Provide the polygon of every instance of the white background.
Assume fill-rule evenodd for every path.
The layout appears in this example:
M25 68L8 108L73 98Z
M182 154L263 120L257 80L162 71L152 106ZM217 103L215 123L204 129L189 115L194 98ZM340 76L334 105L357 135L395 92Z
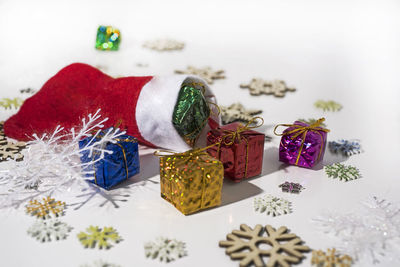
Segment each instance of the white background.
M187 65L206 66L225 70L227 79L214 81L212 88L222 106L239 101L247 107L262 109L266 124L259 130L271 135L273 124L290 123L299 118L316 118L324 116L331 131L328 136L329 140L357 138L361 140L365 152L346 159L326 153L324 163L343 162L357 166L363 174L362 179L345 183L327 178L320 166L313 170L281 165L278 161L279 138L275 137L265 147L263 176L238 183L224 182L222 206L186 217L160 197L158 170L158 159L142 150L140 175L134 177L122 188L112 191L127 202L118 202L120 208L116 209L108 203L100 207L104 199L97 196L77 211L71 206L62 220L75 227L67 240L42 244L27 235L26 231L35 219L26 215L23 209L0 212L0 266L75 266L101 259L124 266L165 266L158 262L144 258L143 243L160 235L186 241L189 256L169 264L169 266L237 266L217 243L243 222L251 226L258 224L285 225L302 238L311 248L324 249L337 245L336 239L321 233L310 220L325 211L350 212L359 209L359 201L374 195L396 202L400 201L398 180L400 117L399 99L400 41L400 5L398 1L191 1L0 1L0 90L2 98L20 96L19 89L30 87L37 89L61 68L73 62L82 62L101 67L107 73L114 76L172 74L175 69L185 69ZM114 226L125 240L108 251L82 248L75 235L90 225ZM253 76L268 79L280 78L299 90L281 99L270 96L251 97L247 90L238 88L240 83L248 82ZM269 193L293 201L293 213L273 218L253 211L253 198ZM94 49L96 30L99 24L115 26L121 30L122 40L119 52L101 52ZM142 48L143 41L167 36L185 42L184 51L162 53ZM314 108L313 104L317 99L334 100L345 106L339 113L325 113ZM280 192L278 185L285 181L301 182L306 188L300 195L292 195ZM1 119L5 119L16 111L1 111ZM300 266L310 266L310 253ZM372 266L370 262L361 262L356 266ZM69 205L78 201L72 198L66 200ZM138 68L137 63L149 64ZM388 262L380 266L391 266Z

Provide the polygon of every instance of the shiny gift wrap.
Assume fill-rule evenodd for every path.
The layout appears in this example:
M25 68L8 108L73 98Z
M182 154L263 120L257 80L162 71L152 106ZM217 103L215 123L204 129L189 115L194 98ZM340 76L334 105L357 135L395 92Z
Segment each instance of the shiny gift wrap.
M327 140L327 133L330 130L320 127L325 118L323 118L310 125L299 121L297 121L293 124L280 124L275 127L275 134L281 136L282 136L279 151L279 160L282 162L302 167L311 168L316 164L323 159L325 149ZM276 129L280 126L287 126L288 128L283 131L282 134L277 134Z
M90 181L97 185L108 190L118 184L139 172L140 168L139 162L138 145L136 138L126 135L121 135L116 139L116 143L109 142L105 147L106 150L114 151L112 154L105 154L103 159L87 166L86 171L94 170L94 179ZM81 156L81 162L93 162L100 156L95 153L90 157L88 151ZM79 147L81 148L94 141L92 137L83 138L79 143ZM93 175L88 175L88 177L93 177Z
M221 195L223 180L223 167L221 162L210 156L205 151L193 150L185 152L162 156L160 158L160 174L161 196L172 204L185 215L193 213L197 211L220 205L221 201Z
M117 29L110 26L99 26L97 31L96 40L96 46L95 44L96 49L103 50L118 50L120 41L120 31Z
M210 148L207 150L210 155L222 161L226 176L237 182L238 182L244 178L249 178L261 174L262 169L265 135L256 131L250 129L240 123L232 123L210 131L207 136L207 145L220 143L219 144Z
M200 133L207 121L210 115L210 109L204 97L203 93L205 89L204 85L200 83L190 82L184 82L179 93L177 102L174 109L172 121L175 128L180 135L184 138L185 142L192 146L193 146L197 139Z

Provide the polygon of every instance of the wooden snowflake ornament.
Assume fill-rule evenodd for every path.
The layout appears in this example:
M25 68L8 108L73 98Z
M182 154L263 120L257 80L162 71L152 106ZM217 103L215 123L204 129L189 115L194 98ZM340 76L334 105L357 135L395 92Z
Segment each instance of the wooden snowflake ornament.
M318 267L350 267L353 261L351 257L349 255L343 254L345 255L340 255L337 253L335 248L331 249L328 249L326 253L324 251L318 250L313 250L312 253L311 265L315 265Z
M304 257L302 253L311 251L309 247L302 245L303 241L294 234L290 233L286 227L282 226L277 230L269 225L262 227L262 225L256 225L254 229L245 224L241 224L240 230L235 230L230 234L227 235L227 240L218 242L220 247L226 247L226 253L234 260L240 260L240 266L243 267L253 264L258 267L264 266L271 267L279 266L288 267L293 263L299 263ZM260 248L261 243L271 247L268 249ZM268 257L268 261L265 263L262 257Z
M288 92L294 92L296 89L292 87L288 87L284 81L282 80L278 80L268 81L258 78L253 78L249 84L242 84L241 83L240 88L248 88L251 95L260 95L262 94L273 95L276 97L284 97L287 91Z
M43 218L43 219L51 217L51 215L53 215L57 217L63 214L65 207L65 202L57 201L55 199L48 196L47 198L43 198L43 202L39 202L38 200L29 201L29 203L26 207L26 212L31 215L39 218Z
M143 47L158 51L166 51L177 50L181 50L184 48L185 44L182 42L177 41L172 39L167 39L159 39L148 41L146 41L143 45Z
M223 79L225 78L224 71L222 70L213 71L210 67L198 68L196 68L192 66L188 66L186 70L175 70L175 73L180 74L190 74L199 76L205 80L208 84L213 84L213 80L219 79Z
M239 103L235 103L227 107L223 106L220 106L221 116L221 117L223 124L228 124L232 122L238 121L246 123L253 119L254 115L258 115L258 114L262 113L262 110L250 109L245 109L245 107L241 104Z

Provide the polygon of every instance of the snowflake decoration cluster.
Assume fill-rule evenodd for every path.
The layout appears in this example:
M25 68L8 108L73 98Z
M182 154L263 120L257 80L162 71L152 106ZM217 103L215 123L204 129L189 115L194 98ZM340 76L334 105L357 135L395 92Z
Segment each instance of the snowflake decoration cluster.
M33 237L42 242L48 242L54 240L59 240L66 239L68 235L68 233L73 229L65 223L57 220L50 220L46 221L38 220L27 230L28 234Z
M187 256L187 252L185 246L187 245L183 242L175 239L170 239L163 237L158 237L154 241L145 243L144 247L145 251L146 258L158 259L162 262L170 262L176 260L185 256Z
M223 79L225 78L224 71L222 70L213 71L210 67L198 68L192 66L188 66L186 70L175 70L175 73L180 74L184 74L195 75L199 76L205 80L208 84L213 84L213 81L217 79Z
M287 228L283 226L276 230L270 224L263 227L260 225L256 225L254 229L242 223L239 230L235 230L230 234L227 235L227 240L218 242L220 247L226 247L226 254L230 255L231 259L236 260L240 260L240 266L249 266L253 264L258 267L265 266L290 266L291 263L299 263L304 257L303 253L310 251L309 247L302 244L302 240L293 233L289 233ZM262 244L270 246L270 249L264 249L259 246ZM262 257L268 257L268 262L265 264Z
M297 194L301 192L304 188L301 184L297 183L289 182L286 181L286 182L279 185L279 186L282 190L282 192L294 193Z
M223 106L219 106L221 113L221 117L223 124L228 124L232 122L239 121L247 123L248 122L256 115L262 113L262 110L251 109L247 109L241 104L239 103L235 103L227 107Z
M345 165L340 163L336 163L334 164L325 166L324 168L326 173L328 177L333 178L337 178L340 180L347 181L345 182L357 179L361 177L360 171L355 167L350 165Z
M23 103L23 100L21 98L17 97L13 98L1 98L0 101L0 106L6 109L10 109L14 108L16 109L20 107Z
M67 190L80 193L84 190L93 189L85 180L85 174L93 174L93 170L87 171L86 166L103 159L106 153L113 153L105 148L105 144L109 142L115 143L117 137L125 133L117 130L110 129L102 132L101 138L97 138L106 119L100 120L99 110L93 115L89 113L88 118L82 118L82 125L77 133L73 127L69 132L58 126L52 134L40 136L33 135L33 140L26 144L30 147L26 151L23 161L13 163L6 172L0 173L0 194L4 194L0 202L0 208L8 207L12 206L17 207L29 199L42 195L51 195L57 192L64 192ZM100 157L93 162L82 163L80 157L84 151L88 151L90 157L96 152ZM81 148L77 145L79 140L90 136L93 138L94 142L89 142L89 145Z
M257 78L253 78L249 84L242 84L241 83L240 88L248 88L251 95L259 95L264 94L269 95L273 95L276 97L284 97L287 91L288 92L294 92L296 89L292 87L288 87L284 81L282 80L278 80L268 81L261 79Z
M271 195L267 195L263 197L258 197L254 198L254 207L255 211L257 211L261 213L265 213L264 212L268 215L276 216L291 213L291 202L285 199L276 197Z
M312 253L311 265L315 265L318 267L350 267L353 261L351 257L348 255L340 255L337 253L335 248L331 249L328 249L326 253L324 251L318 250L313 250Z
M329 148L331 152L336 154L339 153L343 154L345 156L350 156L352 155L361 153L362 151L360 142L357 140L348 140L340 139L342 140L334 141L330 141L328 145Z
M112 247L112 243L117 243L123 240L122 239L117 232L113 227L105 227L102 229L97 226L89 226L85 232L80 232L77 236L82 245L86 248L95 248L97 245L99 249L104 249L102 248L108 249Z
M400 264L400 248L398 244L400 244L400 206L392 204L384 199L380 199L376 197L372 197L366 201L361 203L361 208L353 212L346 214L328 214L315 219L314 220L322 229L326 233L334 234L340 241L342 245L338 250L346 253L356 260L362 257L370 260L374 263L379 263L381 259L392 261L394 266L400 266L393 263Z
M339 111L342 109L342 105L334 101L329 101L319 100L315 102L314 105L316 108L321 109L324 111L330 111L334 112Z
M5 122L0 122L0 162L10 159L14 160L19 161L23 160L24 157L22 153L21 153L24 148L26 148L26 143L22 142L18 142L14 143L8 141L5 135L3 126Z
M143 45L143 47L158 51L166 51L177 50L181 50L184 48L185 44L182 42L177 41L172 39L167 39L159 39L148 41L146 41Z

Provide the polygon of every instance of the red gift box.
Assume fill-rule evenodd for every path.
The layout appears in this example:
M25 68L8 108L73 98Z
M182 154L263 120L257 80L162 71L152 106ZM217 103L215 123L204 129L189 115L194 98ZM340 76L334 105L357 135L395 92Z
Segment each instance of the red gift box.
M207 149L207 151L210 155L218 159L223 163L225 175L235 181L238 182L244 178L249 178L261 174L262 168L265 137L265 134L249 129L254 127L249 127L239 123L232 123L207 132L207 145L218 144Z

